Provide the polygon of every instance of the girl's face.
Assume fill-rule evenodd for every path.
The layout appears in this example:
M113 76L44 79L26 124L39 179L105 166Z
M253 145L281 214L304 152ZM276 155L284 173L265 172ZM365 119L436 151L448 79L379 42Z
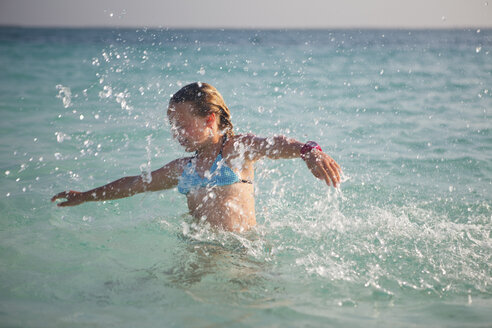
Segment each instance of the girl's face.
M173 137L177 139L180 144L184 147L186 151L190 152L198 150L198 149L209 141L211 133L210 121L208 117L202 117L193 113L193 104L189 102L185 102L183 103L177 103L170 106L167 113L171 126Z

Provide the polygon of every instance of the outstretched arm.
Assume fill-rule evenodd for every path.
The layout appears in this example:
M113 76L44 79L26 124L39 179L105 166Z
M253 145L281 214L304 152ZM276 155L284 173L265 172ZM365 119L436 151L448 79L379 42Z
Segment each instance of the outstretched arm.
M329 185L338 186L341 180L341 169L334 159L319 149L313 148L304 148L305 153L301 156L301 151L306 144L284 136L276 136L268 138L263 138L252 135L238 136L240 143L245 145L246 155L252 160L257 160L263 157L267 157L273 159L285 159L302 157L313 174L317 178L325 181Z
M140 193L147 191L154 191L168 189L175 187L178 183L178 179L183 170L184 166L190 158L182 158L171 162L159 169L151 173L152 181L145 181L140 175L121 178L103 186L85 192L71 191L73 190L61 192L51 198L52 203L58 199L66 199L66 201L56 204L59 206L73 206L81 204L88 201L99 201L110 200L128 197Z

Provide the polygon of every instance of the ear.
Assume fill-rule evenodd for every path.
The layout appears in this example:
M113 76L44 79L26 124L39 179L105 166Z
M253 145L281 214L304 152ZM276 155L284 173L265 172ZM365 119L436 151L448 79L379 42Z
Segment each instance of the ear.
M211 113L208 118L206 122L208 127L211 127L216 120L216 116L215 113Z

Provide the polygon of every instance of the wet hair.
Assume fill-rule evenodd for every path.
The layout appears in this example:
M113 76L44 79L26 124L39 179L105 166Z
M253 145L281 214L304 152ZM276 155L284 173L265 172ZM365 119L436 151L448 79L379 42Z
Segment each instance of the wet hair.
M219 116L219 129L223 131L228 137L232 137L234 134L230 111L226 105L222 96L217 89L209 84L200 82L196 82L187 85L182 88L172 96L169 102L170 107L174 104L188 102L192 103L197 115L205 117L213 113Z

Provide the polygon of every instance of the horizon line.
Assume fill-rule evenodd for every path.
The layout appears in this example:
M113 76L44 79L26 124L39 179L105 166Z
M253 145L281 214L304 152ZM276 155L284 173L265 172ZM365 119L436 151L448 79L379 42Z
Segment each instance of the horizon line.
M468 25L444 26L371 26L368 25L364 26L315 26L306 27L296 26L287 27L277 26L227 26L164 26L152 25L148 26L140 25L97 25L93 24L85 25L63 25L31 24L6 24L0 23L0 28L14 28L37 29L139 29L162 30L253 30L269 30L273 31L286 30L304 30L308 31L313 30L370 30L421 30L471 30L476 29L491 30L492 26Z

